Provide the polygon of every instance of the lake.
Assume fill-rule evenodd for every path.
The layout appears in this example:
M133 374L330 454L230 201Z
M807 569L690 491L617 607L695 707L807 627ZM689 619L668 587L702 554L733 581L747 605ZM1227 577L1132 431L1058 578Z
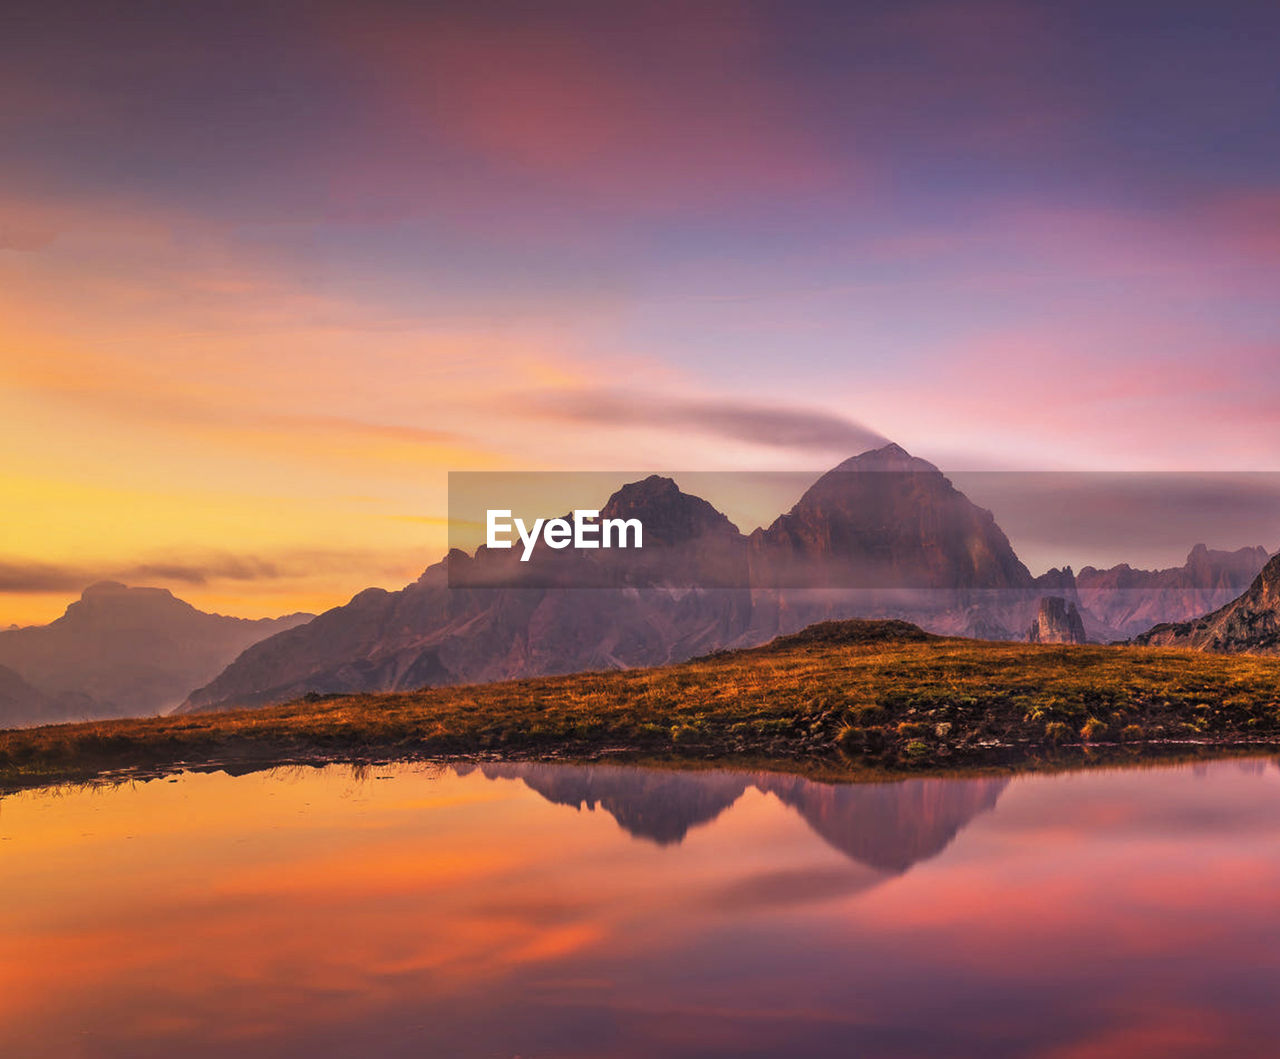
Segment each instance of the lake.
M296 768L243 775L191 774L115 787L21 792L0 799L0 1054L25 1057L274 1056L980 1056L1103 1057L1276 1054L1280 1017L1280 768L1269 758L1154 768L832 786L780 773L529 764Z

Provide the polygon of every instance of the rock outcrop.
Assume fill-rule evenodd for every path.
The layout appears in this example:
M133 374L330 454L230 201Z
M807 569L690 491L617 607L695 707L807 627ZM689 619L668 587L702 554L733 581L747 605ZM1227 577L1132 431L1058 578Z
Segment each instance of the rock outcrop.
M1210 652L1237 653L1280 654L1280 554L1270 560L1243 595L1217 610L1193 621L1160 624L1136 638L1135 642L1155 646L1170 646Z
M1074 576L1074 595L1063 593L1068 598L1075 598L1085 614L1086 627L1093 618L1102 629L1113 630L1115 638L1129 638L1160 623L1185 621L1213 611L1242 595L1270 558L1264 547L1241 548L1235 551L1214 550L1197 543L1182 566L1158 570L1141 570L1122 564L1103 570L1087 566Z
M1029 643L1080 644L1088 642L1083 621L1075 603L1056 597L1045 597L1040 600L1038 612L1026 637Z

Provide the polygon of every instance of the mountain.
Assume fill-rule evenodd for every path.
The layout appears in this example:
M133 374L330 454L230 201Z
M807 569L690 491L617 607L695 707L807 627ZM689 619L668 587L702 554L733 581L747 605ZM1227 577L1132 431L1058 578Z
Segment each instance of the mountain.
M601 510L601 518L641 517L646 531L645 548L635 552L547 553L524 565L509 552L480 548L474 557L455 549L412 584L394 593L371 588L306 625L271 638L248 650L213 681L190 695L184 709L208 708L227 703L257 705L285 701L303 694L403 689L589 670L654 665L682 660L735 642L748 630L750 615L744 536L708 502L680 491L672 480L655 476L619 489ZM710 582L742 586L735 588L690 587Z
M1156 646L1181 647L1204 651L1234 653L1280 654L1280 554L1268 562L1243 595L1217 610L1193 621L1160 624L1136 638L1135 642Z
M969 501L935 466L891 444L845 461L818 479L789 511L747 538L709 502L681 491L673 480L656 475L621 487L601 509L601 518L641 518L646 544L639 550L556 551L540 547L525 564L516 549L454 550L400 591L369 589L313 621L257 643L186 699L183 710L274 704L312 693L387 691L583 671L668 664L723 648L753 646L822 621L854 617L907 619L934 633L989 639L1023 640L1046 594L1076 605L1088 639L1107 640L1127 636L1108 620L1137 621L1154 587L1168 617L1188 618L1257 558L1257 552L1215 553L1199 547L1181 571L1053 571L1034 580L990 512ZM1098 619L1081 601L1085 592L1108 617ZM1108 604L1112 593L1133 591L1141 597Z
M887 873L903 873L914 864L940 854L977 815L993 809L1010 780L998 777L962 781L931 778L885 783L821 784L798 777L774 773L757 778L755 784L760 791L773 794L783 803L796 810L825 842L854 861Z
M1159 624L1185 622L1216 609L1237 598L1247 588L1271 556L1264 547L1246 547L1234 551L1212 550L1201 543L1194 546L1182 566L1156 570L1136 569L1124 563L1103 570L1088 565L1077 574L1069 567L1052 569L1034 579L1036 588L1077 606L1089 641L1102 642L1126 640Z
M606 765L572 766L524 762L480 764L479 769L487 779L518 779L551 803L594 811L598 807L611 815L626 832L664 846L681 843L691 828L710 822L735 803L749 785L748 779L735 773L721 772L670 771ZM466 766L457 768L459 775L465 774Z
M1017 627L1025 628L1035 603L1031 578L990 514L970 502L932 465L891 444L847 461L819 479L786 516L748 538L706 500L683 493L671 479L653 476L620 488L601 509L601 518L642 518L647 539L641 551L536 552L529 563L521 563L513 550L479 549L473 557L457 549L399 592L370 589L306 625L271 638L248 650L213 681L190 694L184 710L283 702L304 694L392 690L598 669L666 664L729 646L749 646L824 618L860 615L934 619L952 632L964 626L983 594L1007 597L1011 587L1019 590ZM812 598L814 580L840 588Z
M892 444L849 459L819 478L787 513L753 535L753 584L786 587L920 589L1027 589L1033 580L989 511L978 507L952 485L937 467Z
M277 619L251 620L204 613L160 588L131 588L115 582L101 582L86 588L79 601L69 604L64 615L48 625L0 631L0 663L45 698L36 715L42 721L153 714L180 704L191 688L208 681L250 644L311 619L302 613ZM27 723L32 711L19 710L15 702L12 709L0 702L0 725Z
M1030 643L1079 644L1087 642L1084 624L1076 604L1057 596L1041 598L1037 615L1026 638Z
M753 630L757 642L824 620L852 616L905 618L936 632L1011 639L1010 628L1025 629L1036 604L1032 578L990 512L975 505L932 464L893 444L848 459L816 481L791 510L751 536L752 585L757 589Z
M8 727L22 727L56 722L71 717L87 717L93 713L94 702L86 696L65 692L58 695L47 694L32 686L12 669L0 665L0 725Z
M1160 623L1184 621L1210 612L1237 598L1250 585L1271 556L1264 547L1243 548L1234 551L1210 550L1203 544L1196 544L1183 566L1159 570L1141 570L1122 564L1103 570L1086 567L1074 576L1076 600L1084 611L1101 625L1115 631L1115 638L1128 638Z

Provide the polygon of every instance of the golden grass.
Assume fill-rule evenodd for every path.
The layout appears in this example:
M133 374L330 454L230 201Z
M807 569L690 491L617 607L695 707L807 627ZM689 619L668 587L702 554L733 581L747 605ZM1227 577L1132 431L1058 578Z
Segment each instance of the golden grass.
M309 699L271 708L62 725L0 733L0 781L9 785L86 777L105 769L219 761L262 762L281 759L490 754L505 756L586 756L619 751L649 757L823 758L843 765L893 770L1052 762L1091 751L1095 756L1161 748L1170 752L1202 746L1280 745L1280 658L1209 655L1170 649L1012 644L950 639L869 641L855 633L869 623L841 623L852 635L792 641L649 670L599 672L454 688Z

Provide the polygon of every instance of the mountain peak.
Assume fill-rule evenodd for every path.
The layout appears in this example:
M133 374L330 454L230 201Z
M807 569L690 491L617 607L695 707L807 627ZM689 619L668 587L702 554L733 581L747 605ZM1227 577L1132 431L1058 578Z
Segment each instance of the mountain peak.
M910 457L910 453L895 442L889 442L878 449L867 450L863 455L897 455Z
M602 518L640 518L645 526L645 542L673 543L711 533L738 536L737 527L713 505L699 497L682 492L673 479L655 474L639 481L625 484L611 496L600 512Z
M891 442L879 448L868 450L844 461L832 470L840 472L880 471L930 473L941 473L935 465L923 459L913 456L898 444Z
M82 618L89 614L105 614L118 612L163 613L196 611L191 605L177 598L167 589L156 587L131 587L116 581L104 580L92 584L84 589L79 600L70 604L60 621L65 621L74 617Z
M848 459L818 479L791 509L760 534L762 544L782 549L790 566L840 566L848 587L877 585L891 588L1030 587L1032 579L989 512L974 505L932 464L891 443ZM817 575L822 584L830 584L831 569Z
M103 596L121 593L130 591L127 585L113 580L102 580L88 586L82 591L81 600L94 596Z
M279 619L252 620L204 613L161 587L132 587L110 580L89 584L79 599L69 603L63 615L47 625L0 632L0 662L48 697L48 708L39 718L48 721L127 715L138 716L156 713L180 704L192 688L207 682L247 647L275 633L309 619L305 614ZM0 700L0 726L24 716L24 710Z
M612 495L606 505L606 509L616 502L627 502L672 500L683 494L674 479L656 474L652 474L641 480L623 485Z

